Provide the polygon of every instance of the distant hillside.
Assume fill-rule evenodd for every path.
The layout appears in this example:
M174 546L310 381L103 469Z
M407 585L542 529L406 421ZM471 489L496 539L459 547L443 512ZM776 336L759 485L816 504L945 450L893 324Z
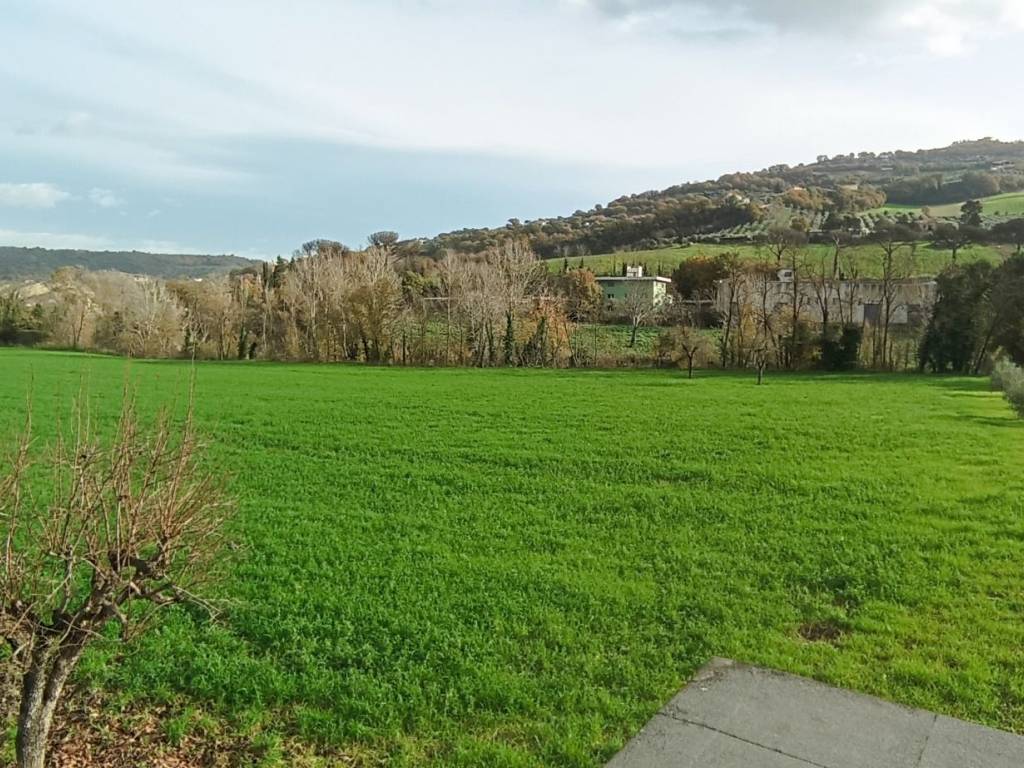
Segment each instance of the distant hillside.
M110 270L162 278L203 277L251 267L259 263L250 259L226 255L156 254L135 251L119 252L7 247L0 246L0 280L37 280L46 279L58 268L68 266L82 267L93 271Z
M525 237L542 258L575 257L626 250L656 249L700 240L746 242L773 226L787 226L798 217L811 232L821 227L830 214L855 214L868 229L887 204L915 208L955 205L972 198L987 198L1024 190L1024 141L1004 142L988 138L937 149L875 153L867 152L819 157L813 164L777 165L759 171L726 174L716 180L681 184L666 189L624 196L605 204L569 215L523 222L512 218L504 227L465 229L410 243L426 255L437 256L447 250L470 253L479 252L510 236Z

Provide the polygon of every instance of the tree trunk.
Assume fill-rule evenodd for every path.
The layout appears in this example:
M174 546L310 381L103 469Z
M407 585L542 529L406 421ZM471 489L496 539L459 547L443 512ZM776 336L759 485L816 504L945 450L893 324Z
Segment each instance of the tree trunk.
M639 325L636 321L632 325L629 346L631 348L635 347L637 336L638 329Z
M81 654L81 647L76 643L54 648L43 644L33 652L29 668L23 676L21 698L16 739L16 756L18 768L44 768L49 738L55 712L66 683Z

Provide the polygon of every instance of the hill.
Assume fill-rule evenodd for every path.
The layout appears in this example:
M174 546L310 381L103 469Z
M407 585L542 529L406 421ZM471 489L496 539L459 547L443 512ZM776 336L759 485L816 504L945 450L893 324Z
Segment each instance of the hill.
M117 251L57 250L0 246L0 280L44 280L60 267L74 266L96 271L110 270L162 278L194 278L226 273L255 266L260 262L241 257L229 255L158 254L135 251Z
M629 195L572 215L528 221L510 220L504 227L461 230L414 243L424 254L437 256L447 250L468 253L479 252L510 236L526 237L541 258L569 258L626 250L649 250L697 241L745 242L774 226L786 226L799 217L811 232L820 229L831 214L856 216L868 232L886 211L904 209L919 217L927 206L941 212L930 214L942 219L967 199L986 198L992 201L989 212L994 216L1020 210L1022 197L1014 194L1024 190L1024 141L1004 142L987 138L936 149L821 156L812 164L776 165L755 172L726 174L715 180L681 184L662 190Z

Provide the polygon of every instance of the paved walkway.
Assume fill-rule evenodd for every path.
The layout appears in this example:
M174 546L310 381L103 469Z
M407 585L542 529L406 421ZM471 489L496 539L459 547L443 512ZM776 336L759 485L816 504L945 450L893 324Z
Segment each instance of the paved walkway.
M794 676L718 659L712 661L608 764L608 768L1018 768L1024 767L1024 738L927 712L903 707Z

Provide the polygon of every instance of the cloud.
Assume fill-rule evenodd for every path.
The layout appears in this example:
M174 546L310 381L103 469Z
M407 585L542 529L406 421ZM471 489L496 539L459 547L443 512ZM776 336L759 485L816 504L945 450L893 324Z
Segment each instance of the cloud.
M60 249L106 250L111 248L113 242L108 238L101 236L73 233L33 232L7 229L0 229L0 245L19 247L36 247Z
M570 0L571 4L588 8L628 26L656 24L661 28L688 37L705 36L718 39L732 35L784 34L809 32L829 36L910 34L907 44L921 43L931 52L940 55L963 53L975 41L1001 32L1000 25L1024 26L1024 4L1019 0L829 0L825 3L796 0Z
M90 231L102 217L108 235L130 243L149 237L216 243L224 250L266 241L268 250L285 252L304 237L333 232L353 242L383 227L417 234L569 211L627 193L781 162L798 163L823 153L935 146L974 136L1019 137L1024 120L1024 105L1011 98L1018 55L1015 29L1024 28L1024 0L511 0L499 4L465 0L401 0L397 2L302 0L288 6L269 0L185 0L172 4L40 0L12 9L0 26L0 87L7 108L0 115L0 163L7 179L52 179L82 198L50 212L2 210L0 225L19 230ZM89 192L92 187L128 201L110 215ZM379 164L367 169L352 160L353 153ZM345 57L337 54L337 40L346 40Z
M114 192L108 189L95 187L90 190L88 197L93 204L103 208L116 208L124 205L124 200L116 196Z
M217 253L217 249L204 249L171 240L166 240L143 238L138 239L118 238L105 235L78 233L69 233L26 231L0 228L0 246L25 247L36 247L54 249L109 251L139 251L160 254L198 254Z
M70 194L50 183L0 183L0 206L43 209L52 208L58 203L69 198Z

